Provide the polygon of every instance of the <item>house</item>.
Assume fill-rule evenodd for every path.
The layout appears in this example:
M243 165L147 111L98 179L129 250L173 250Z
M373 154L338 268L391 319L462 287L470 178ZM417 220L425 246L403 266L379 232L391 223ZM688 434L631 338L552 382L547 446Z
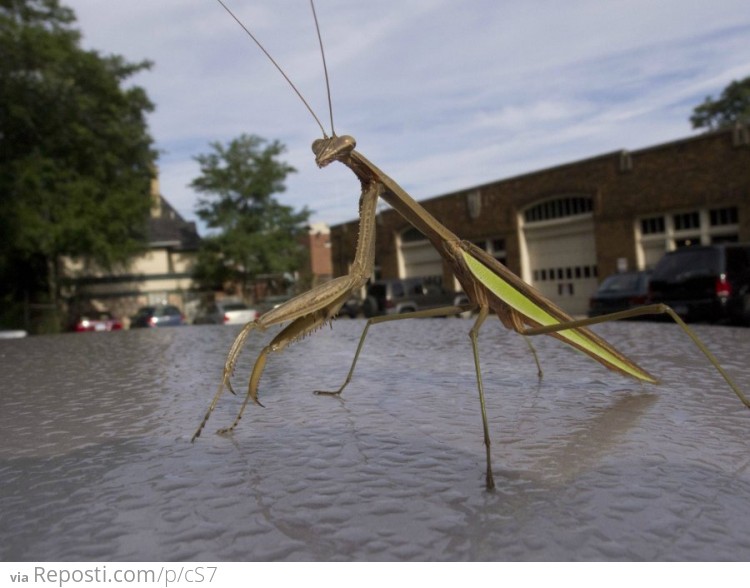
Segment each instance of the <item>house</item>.
M148 221L147 250L140 256L133 259L127 267L109 272L87 266L79 261L66 261L66 272L72 279L73 298L70 305L73 313L78 309L107 309L116 316L127 320L141 306L160 304L172 304L185 311L189 303L198 297L192 278L192 271L201 239L193 222L185 221L160 193L158 179L153 179L151 189L152 205Z

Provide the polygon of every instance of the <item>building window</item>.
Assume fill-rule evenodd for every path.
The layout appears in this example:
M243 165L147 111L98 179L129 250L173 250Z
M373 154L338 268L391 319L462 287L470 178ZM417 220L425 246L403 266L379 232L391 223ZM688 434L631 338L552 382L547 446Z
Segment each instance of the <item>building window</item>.
M502 264L506 265L506 259L505 238L497 237L472 241L472 243L489 254Z
M584 266L580 266L560 268L553 268L537 270L533 270L533 277L534 281L554 281L580 279L596 278L598 274L597 266L593 265L588 265Z
M693 212L681 213L673 215L673 225L675 231L694 229L700 228L700 216L698 211L691 211Z
M660 234L665 233L665 220L663 216L659 216L657 217L653 217L641 219L641 232L643 235Z
M738 211L737 207L728 207L726 208L713 209L709 211L710 221L710 225L713 226L738 225Z
M737 206L672 212L661 215L641 218L636 223L638 269L651 269L666 252L685 247L722 242L737 242L739 235L739 215Z
M427 240L425 236L421 232L415 228L409 228L401 233L401 242L404 243L423 241Z
M591 213L593 210L593 203L591 198L571 196L546 201L538 204L527 209L524 213L524 219L526 223L532 223Z

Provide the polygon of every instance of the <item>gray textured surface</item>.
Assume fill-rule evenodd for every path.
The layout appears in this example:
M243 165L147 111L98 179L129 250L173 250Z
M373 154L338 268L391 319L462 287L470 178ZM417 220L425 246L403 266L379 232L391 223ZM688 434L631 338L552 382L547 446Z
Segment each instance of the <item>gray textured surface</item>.
M344 320L270 359L260 394L267 409L251 407L232 439L212 434L232 418L240 400L226 396L196 444L188 442L210 399L236 328L204 327L34 338L0 342L0 560L482 560L593 560L750 559L750 414L674 325L647 323L608 324L597 330L665 381L660 387L642 385L608 372L554 340L536 340L546 374L540 384L523 341L490 321L482 331L482 355L493 440L496 492L483 490L484 456L470 349L466 335L471 321L438 319L380 325L372 329L358 373L342 399L314 397L312 388L337 385L344 376L363 322ZM750 390L750 330L699 326L698 331L745 390ZM254 356L247 352L236 380L241 391ZM262 339L254 338L249 348L258 350Z

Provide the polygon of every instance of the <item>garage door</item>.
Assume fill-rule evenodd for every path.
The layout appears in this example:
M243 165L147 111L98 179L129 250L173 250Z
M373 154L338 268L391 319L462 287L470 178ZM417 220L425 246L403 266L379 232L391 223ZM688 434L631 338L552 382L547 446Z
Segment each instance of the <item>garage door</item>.
M598 286L594 231L591 198L573 196L547 200L531 207L523 213L523 234L527 256L527 270L524 277L541 293L571 315L585 315L588 308L588 300Z
M443 273L442 258L429 241L416 229L409 229L400 235L399 243L400 265L400 277L404 278L436 276L442 278Z

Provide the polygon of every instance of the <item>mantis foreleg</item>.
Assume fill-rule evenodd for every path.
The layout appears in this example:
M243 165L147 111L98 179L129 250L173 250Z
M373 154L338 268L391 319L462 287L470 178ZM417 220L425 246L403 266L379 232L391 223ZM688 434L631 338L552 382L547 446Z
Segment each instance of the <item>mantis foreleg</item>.
M257 399L258 393L258 387L266 362L269 353L281 351L292 342L310 333L332 318L329 313L335 313L350 293L346 291L340 303L304 316L295 320L285 328L266 346L262 349L256 361L249 381L247 393L238 413L231 425L218 431L221 434L229 433L239 424L245 409L251 398L255 403L260 404Z
M245 325L232 344L224 368L220 384L204 417L192 438L193 442L200 435L226 387L234 394L230 380L240 353L249 334L255 330L263 330L275 324L291 321L259 354L249 381L247 394L238 415L231 426L218 432L225 433L235 429L250 399L258 404L258 387L269 352L282 350L292 342L301 338L333 318L352 292L364 285L371 274L374 260L375 214L377 201L382 192L382 185L374 182L363 186L360 202L361 223L357 249L350 273L325 283L286 302L263 315L255 321Z

